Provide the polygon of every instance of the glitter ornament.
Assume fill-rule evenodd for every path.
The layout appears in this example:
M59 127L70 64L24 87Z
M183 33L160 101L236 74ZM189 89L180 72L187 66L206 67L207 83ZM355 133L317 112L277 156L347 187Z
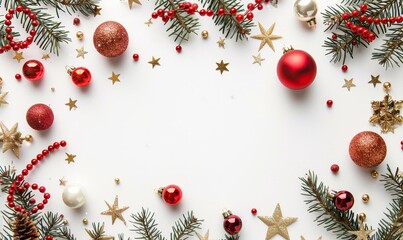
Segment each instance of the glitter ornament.
M122 54L127 48L129 41L128 33L124 27L120 23L113 21L106 21L98 26L95 31L93 37L93 43L97 51L102 55L106 57L116 57Z
M92 78L91 73L87 68L83 67L76 67L78 68L70 67L66 67L67 73L70 75L73 82L76 86L81 87L87 86L91 81Z
M352 208L354 204L354 198L352 194L349 192L344 190L336 193L333 199L333 202L337 209L341 211L346 211Z
M52 109L48 106L44 104L35 104L29 108L26 114L26 118L28 125L32 128L36 130L45 130L49 128L50 128L53 123L54 119L54 117Z
M172 184L165 187L159 189L158 192L161 197L165 203L172 206L176 205L181 201L182 197L182 191L180 187Z
M224 229L228 234L233 235L239 233L242 228L242 221L240 217L236 215L233 215L231 211L227 210L229 211L227 211L223 213L224 219L223 225Z
M349 153L352 160L359 166L365 168L372 168L378 166L385 159L387 151L386 143L380 135L374 132L368 131L363 131L354 136L350 143L349 148Z
M81 185L77 184L70 184L63 190L62 197L63 201L68 207L73 208L78 208L84 205L86 201L84 188Z
M22 68L22 72L25 78L31 81L37 81L43 78L45 70L43 65L40 61L34 60L27 60L29 61L25 62Z

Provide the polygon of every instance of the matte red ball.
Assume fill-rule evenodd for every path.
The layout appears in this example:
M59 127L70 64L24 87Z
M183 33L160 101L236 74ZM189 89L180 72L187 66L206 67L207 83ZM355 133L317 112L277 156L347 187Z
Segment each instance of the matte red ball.
M240 232L242 228L242 221L240 217L236 215L230 215L224 219L223 225L224 229L228 234L232 235L236 234Z
M22 68L22 72L25 78L31 81L37 81L41 79L44 75L45 70L43 65L40 61L34 60L27 60L29 61L25 62Z
M277 73L278 77L282 84L288 88L295 90L303 89L309 86L314 80L316 76L317 70L316 62L311 55L304 51L300 50L289 50L281 57L278 63L277 68Z
M165 187L164 188L161 196L165 203L166 203L169 205L176 205L181 201L182 197L182 191L180 187L176 185L169 185Z
M116 57L122 54L127 48L129 41L128 33L124 27L120 23L113 21L106 21L98 26L95 31L93 37L93 43L97 51L102 55L106 57Z
M370 131L363 131L354 136L351 141L349 147L349 152L350 156L354 163L361 167L366 168L372 168L377 166L382 163L386 156L387 150L386 144L383 138L378 134L374 132Z
M337 209L338 209L341 211L346 211L352 208L354 204L354 196L349 192L344 190L342 191L337 192L333 199L333 201Z
M30 127L36 130L45 130L49 128L50 128L53 123L54 119L54 115L52 109L48 106L44 104L35 104L29 108L26 115L26 119Z

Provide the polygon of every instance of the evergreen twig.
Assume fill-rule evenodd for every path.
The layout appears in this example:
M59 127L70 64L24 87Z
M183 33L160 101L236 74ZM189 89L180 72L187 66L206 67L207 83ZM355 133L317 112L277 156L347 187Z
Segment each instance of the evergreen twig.
M152 240L165 240L165 238L163 237L161 232L157 227L158 224L155 221L154 217L154 213L152 213L147 209L142 208L141 212L136 213L131 215L133 219L133 221L129 221L133 224L134 229L131 230L135 232L140 236L135 239Z
M202 221L199 220L194 216L192 211L190 211L180 219L176 221L174 226L172 228L172 232L170 235L170 239L173 240L185 240L187 239L194 234L195 230L200 228Z
M225 235L225 240L239 240L240 238L241 237L237 234L233 235Z

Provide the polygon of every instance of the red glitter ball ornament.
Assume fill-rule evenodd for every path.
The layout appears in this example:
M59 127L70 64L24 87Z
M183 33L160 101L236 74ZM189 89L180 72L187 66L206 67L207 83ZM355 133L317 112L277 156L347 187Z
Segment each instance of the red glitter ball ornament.
M35 104L29 108L26 114L26 120L30 127L36 130L45 130L49 128L50 128L53 123L54 119L54 115L52 109L48 106L44 104Z
M383 138L378 134L374 132L370 131L363 131L354 136L350 143L349 148L349 152L350 156L354 163L361 167L366 168L372 168L377 166L382 163L386 156L387 150L386 144Z
M232 235L236 234L240 232L242 228L242 221L240 217L231 213L231 211L228 211L223 213L224 219L223 225L224 229L228 234Z
M40 62L36 60L27 60L29 61L25 62L22 68L22 72L25 78L31 81L36 81L42 79L42 78L44 75L45 70L43 64Z
M120 23L113 21L106 21L98 26L95 31L93 37L93 43L97 51L102 55L106 57L116 57L122 54L127 48L129 41L128 33L124 27Z
M92 78L91 73L87 68L83 67L78 67L76 68L69 68L67 71L70 75L73 82L76 86L81 87L87 86L91 81Z
M311 55L304 51L291 49L291 50L286 51L284 55L280 59L277 66L277 73L278 77L282 84L288 88L295 90L303 89L309 86L314 80L316 76L317 70L316 62Z
M346 211L352 208L354 204L354 199L353 195L349 192L345 190L344 190L337 192L333 199L334 204L338 210L339 209L341 211Z
M163 188L159 191L162 198L164 202L171 206L176 205L181 201L182 197L182 191L180 187L176 185L171 184Z

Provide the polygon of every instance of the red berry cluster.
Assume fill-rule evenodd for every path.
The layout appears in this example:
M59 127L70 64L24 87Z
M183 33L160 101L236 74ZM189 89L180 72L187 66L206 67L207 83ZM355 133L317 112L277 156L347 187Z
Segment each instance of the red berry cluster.
M24 8L20 5L13 9L9 9L7 14L5 14L5 19L4 23L7 27L5 28L6 34L7 32L6 38L9 42L10 43L3 45L5 46L0 46L0 54L10 50L13 49L14 51L18 51L19 49L23 49L28 48L29 45L33 43L33 38L36 34L36 32L35 27L39 25L39 23L36 19L36 14L31 12L32 11L28 8ZM17 42L13 41L14 38L12 34L11 19L12 19L15 12L15 11L20 12L22 12L27 15L31 20L31 24L33 28L32 28L29 33L31 35L27 37L25 41L21 41Z
M31 184L23 180L26 179L25 178L34 167L35 166L52 152L56 149L58 149L67 145L66 141L62 140L63 141L53 143L52 145L49 145L47 149L42 150L42 152L35 157L37 158L32 159L30 163L26 165L26 168L21 171L21 174L17 175L16 179L10 186L8 192L7 200L9 208L14 208L15 211L28 214L34 214L43 209L48 202L48 199L51 197L49 193L46 192L46 188L43 186L39 187L37 183ZM29 199L29 203L32 205L36 204L29 212L21 206L15 204L14 200L14 195L17 190L21 194L27 189L31 188L33 190L37 190L41 193L43 193L43 201L37 204L36 203L36 199L33 198Z

